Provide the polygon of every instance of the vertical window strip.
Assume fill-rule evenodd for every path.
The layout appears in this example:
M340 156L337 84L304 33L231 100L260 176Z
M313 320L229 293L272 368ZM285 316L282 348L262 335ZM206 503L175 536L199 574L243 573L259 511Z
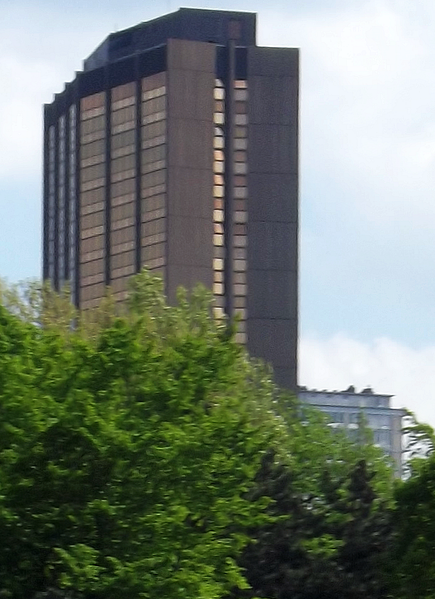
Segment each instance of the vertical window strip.
M233 267L235 272L234 281L234 286L235 312L239 317L239 324L235 339L240 343L245 344L247 340L246 322L247 316L247 246L248 241L246 229L241 235L238 234L234 236L234 240L235 258ZM247 140L247 105L248 92L246 80L236 80L234 83L236 104L239 105L239 110L236 106L236 123L239 130L237 135ZM248 194L246 187L247 181L244 182L244 186L238 184L237 174L242 173L247 173L247 162L246 153L247 147L245 147L244 162L239 162L240 158L236 151L234 168L235 176L235 196L241 200L237 203L243 202L243 210L239 210L235 216L236 227L238 222L246 223L248 218L247 210ZM239 124L237 120L239 113L244 115L244 122Z
M105 197L106 183L106 152L107 148L106 131L106 92L102 92L80 99L80 144L81 152L85 154L89 145L98 140L103 142L99 154L101 158L96 166L80 167L80 180L78 192L82 198L88 192L95 196L94 205ZM84 309L98 304L100 299L104 294L105 285L104 281L105 271L106 229L104 217L102 223L88 229L83 228L84 207L81 203L80 212L76 214L76 223L80 222L79 266L81 275L79 305ZM83 283L86 275L82 274L87 271L89 262L94 260L97 264L95 266L95 279L87 285ZM91 238L93 242L91 251L84 249Z
M166 82L164 73L142 79L141 86L141 185L141 264L154 271L164 276L166 261L167 220L166 213L166 99Z
M49 127L48 138L48 144L49 148L48 153L48 230L48 277L52 283L54 280L54 264L55 242L55 159L55 128L53 125Z
M220 79L216 79L214 90L214 121L215 125L214 134L214 162L213 211L213 226L214 230L213 239L213 292L215 299L215 306L214 310L216 318L221 319L224 317L224 306L225 286L224 281L225 259L224 253L225 243L223 223L224 221L224 197L225 193L224 182L224 155L225 139L223 126L225 110L225 89L223 83Z
M64 114L59 118L58 136L59 134L59 162L58 197L58 280L59 290L63 287L65 280L65 273L66 225L66 200L65 196L66 190L66 119Z
M69 112L69 149L68 153L69 159L69 247L69 254L68 258L69 264L69 278L72 304L76 304L76 285L77 281L76 264L77 247L76 242L76 233L77 229L76 214L76 167L77 163L76 150L76 127L77 123L76 116L76 105L71 105Z
M119 191L125 188L131 188L131 179L135 179L137 175L136 162L136 148L134 131L136 127L137 120L136 91L135 84L127 84L112 89L111 114L111 187L110 191L111 195L110 244L111 259L110 264L111 271L110 276L112 287L116 300L120 301L125 298L127 290L127 280L135 271L136 209L134 195L128 202L124 203L121 210L114 206L119 195ZM123 255L121 262L119 255Z

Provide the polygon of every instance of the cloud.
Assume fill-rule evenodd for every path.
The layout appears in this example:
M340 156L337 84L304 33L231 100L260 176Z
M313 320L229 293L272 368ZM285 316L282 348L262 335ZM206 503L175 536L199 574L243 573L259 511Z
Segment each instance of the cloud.
M278 14L271 8L260 14L260 36L262 44L301 46L301 196L302 232L301 254L302 330L328 335L339 329L366 339L381 335L399 340L431 344L435 339L435 323L432 315L435 292L433 273L435 269L435 203L433 199L435 188L435 85L435 43L431 26L435 19L435 5L425 0L412 4L395 0L337 2L325 9Z
M378 338L370 343L363 343L344 334L337 334L325 339L314 336L302 336L300 344L300 383L311 388L334 390L344 390L351 384L360 389L369 385L378 393L394 394L393 403L394 407L405 407L415 412L420 420L428 423L435 428L435 344L419 348L414 348L387 338Z

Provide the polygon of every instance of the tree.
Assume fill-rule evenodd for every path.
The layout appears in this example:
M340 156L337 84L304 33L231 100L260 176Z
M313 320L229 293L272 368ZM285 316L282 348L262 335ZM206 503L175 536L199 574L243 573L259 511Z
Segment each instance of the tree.
M324 418L276 389L266 368L253 362L234 340L231 325L212 319L212 302L204 290L197 289L189 296L180 291L177 306L167 306L160 281L145 272L133 279L129 301L118 306L109 295L98 310L79 314L69 305L65 294L58 296L44 286L0 292L5 305L0 310L0 537L8 540L0 548L0 593L10 598L115 599L127 597L217 599L232 593L239 597L299 598L382 596L376 561L382 557L390 532L385 504L391 494L391 475L385 460L374 448L352 444L342 432L329 429Z
M395 596L399 599L427 599L435 595L435 567L433 558L435 551L435 456L433 453L430 457L414 461L411 477L407 480L399 483L395 493L396 505L394 520L396 533L395 542L390 563L392 588Z
M123 316L109 308L104 318L95 318L91 336L79 315L73 326L35 326L33 315L30 323L0 306L0 535L4 542L0 550L0 586L13 599L58 588L94 598L155 597L217 598L234 585L246 586L235 561L247 539L245 531L263 519L265 500L251 501L247 496L262 456L273 435L267 402L273 397L271 381L254 368L228 332L228 325L212 320L210 300L199 290L189 300L182 296L177 307L166 306L159 282L145 272L135 280L128 309Z
M343 432L326 427L321 414L294 404L287 411L287 451L279 455L270 451L263 459L261 468L257 475L253 497L267 496L273 500L267 507L271 520L251 530L251 542L244 550L239 561L252 588L242 592L245 598L257 596L275 599L354 599L370 597L377 599L388 597L387 581L383 571L383 565L391 545L392 535L391 512L392 472L376 448L351 444ZM233 596L241 597L241 589L236 589ZM285 414L285 407L280 410Z

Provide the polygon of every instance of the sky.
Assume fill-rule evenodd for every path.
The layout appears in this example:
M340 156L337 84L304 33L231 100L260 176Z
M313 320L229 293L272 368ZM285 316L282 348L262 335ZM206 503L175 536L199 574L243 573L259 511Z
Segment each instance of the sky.
M255 0L191 0L183 6L256 11L259 45L301 47L300 154L301 158L300 295L300 384L313 388L334 390L371 385L376 392L394 394L393 405L414 411L418 418L435 426L435 48L435 2L429 0L271 0L266 3ZM173 0L74 0L0 0L0 276L12 282L41 276L42 109L83 64L82 60L110 33L180 8Z

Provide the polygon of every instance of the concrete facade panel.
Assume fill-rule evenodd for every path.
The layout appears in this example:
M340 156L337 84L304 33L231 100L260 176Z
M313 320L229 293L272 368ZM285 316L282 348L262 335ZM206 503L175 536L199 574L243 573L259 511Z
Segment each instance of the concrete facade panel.
M297 379L297 370L295 366L286 368L274 367L274 379L277 385L282 388L287 389L295 389L294 383Z
M179 119L168 117L168 164L170 168L175 166L188 167L193 167L199 169L212 169L213 151L213 130L212 123L207 121L201 121L190 119Z
M293 77L272 76L254 76L249 79L249 92L250 96L249 117L249 122L254 124L263 123L286 125L292 125L297 114L298 110L298 83L297 78Z
M249 241L248 252L248 259L249 263L254 269L265 270L273 270L296 271L297 267L298 252L297 235L297 225L294 223L270 222L248 222L248 237Z
M212 187L213 183L213 174L211 170L185 167L173 167L169 178L168 187L168 210L171 215L208 219L211 223L213 215Z
M176 290L181 285L190 289L200 282L211 290L213 283L212 265L213 261L213 126L215 67L215 46L208 44L178 40L168 40L168 69L167 73L168 87L168 219L167 292L171 301L175 300Z
M174 69L169 71L168 76L168 110L170 115L174 118L197 119L212 122L213 118L213 97L209 90L214 86L214 73L197 71L186 69Z
M271 221L287 223L298 223L298 178L297 174L259 173L252 172L248 174L249 202L249 221Z
M296 323L291 319L253 319L249 318L247 325L250 354L255 357L260 358L271 364L274 368L293 369L295 362L295 349L297 340L295 335L296 327Z
M176 39L169 39L167 43L167 58L168 70L173 69L185 69L208 72L214 72L215 48L214 44L209 44L205 42Z
M183 265L202 266L211 268L212 264L212 244L213 228L211 219L205 219L175 216L170 215L168 225L168 243L169 263L175 265Z
M199 283L210 289L212 286L212 273L211 268L197 266L197 267L186 265L178 265L172 264L167 266L167 274L168 278L167 285L167 292L168 298L171 303L175 303L177 290L181 286L188 289L192 289Z
M256 75L261 76L282 76L299 77L299 49L295 48L287 48L255 47L253 46L248 48L248 77Z
M254 289L253 293L248 294L248 319L292 319L297 313L297 285L291 284L296 275L296 271L270 270L258 270L250 269L248 275L248 289Z
M297 130L292 126L277 125L265 123L267 124L250 124L248 131L248 155L250 166L250 171L258 173L281 173L296 174L298 171L298 141Z

